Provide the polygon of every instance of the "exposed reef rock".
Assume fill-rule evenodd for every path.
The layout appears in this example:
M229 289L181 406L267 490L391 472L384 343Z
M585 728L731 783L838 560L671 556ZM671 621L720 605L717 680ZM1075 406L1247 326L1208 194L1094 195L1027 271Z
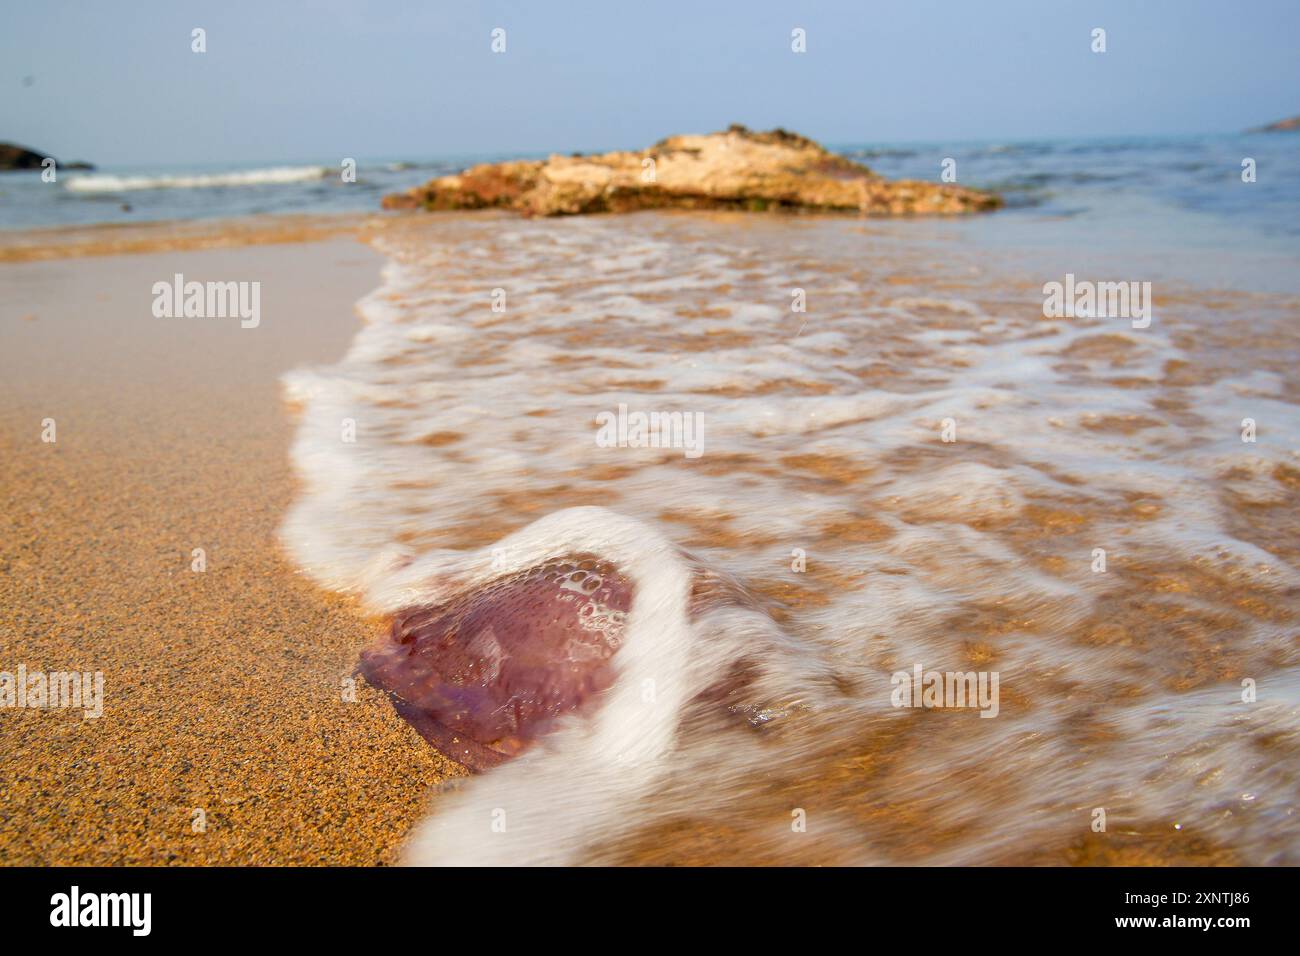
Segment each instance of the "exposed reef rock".
M1300 116L1295 116L1266 125L1249 130L1246 132L1293 132L1300 131Z
M526 215L553 216L663 208L813 211L844 211L879 216L959 214L994 209L1002 204L999 196L955 185L915 180L887 181L862 165L832 153L807 138L781 129L757 133L735 124L727 131L713 134L672 136L644 151L568 156L477 165L462 173L435 179L406 193L385 196L386 209L462 210L498 207L516 210Z

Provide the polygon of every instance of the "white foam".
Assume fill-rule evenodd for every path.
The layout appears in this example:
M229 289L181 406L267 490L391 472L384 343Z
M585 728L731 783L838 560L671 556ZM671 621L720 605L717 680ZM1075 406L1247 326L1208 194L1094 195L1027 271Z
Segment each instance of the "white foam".
M249 170L189 175L125 176L109 174L79 174L65 179L64 187L70 191L88 193L134 191L141 190L260 186L317 180L329 175L329 170L319 166L283 166Z

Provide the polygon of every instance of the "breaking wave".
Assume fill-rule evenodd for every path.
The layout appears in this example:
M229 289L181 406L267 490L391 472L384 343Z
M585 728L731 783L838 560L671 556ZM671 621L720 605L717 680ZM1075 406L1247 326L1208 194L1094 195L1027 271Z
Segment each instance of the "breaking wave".
M81 193L104 193L162 189L202 189L206 188L259 186L302 182L322 179L331 172L322 166L283 166L242 171L186 175L130 176L106 174L77 175L66 180L65 189Z

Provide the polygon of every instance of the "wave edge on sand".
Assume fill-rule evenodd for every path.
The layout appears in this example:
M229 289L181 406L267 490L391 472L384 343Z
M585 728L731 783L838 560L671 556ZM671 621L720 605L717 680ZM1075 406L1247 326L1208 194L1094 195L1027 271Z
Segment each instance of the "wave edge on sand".
M593 717L575 716L519 757L437 799L407 845L408 862L1044 862L1089 854L1087 808L1106 805L1131 828L1133 853L1171 859L1161 820L1195 821L1208 853L1264 862L1293 851L1285 814L1295 768L1254 761L1251 739L1295 732L1296 655L1288 641L1289 593L1300 581L1281 539L1246 529L1221 476L1242 459L1237 435L1212 423L1264 402L1281 429L1295 430L1276 373L1223 366L1224 354L1189 352L1177 308L1158 307L1151 328L1138 332L1093 319L1054 323L1017 305L1023 289L979 276L963 284L842 221L756 225L731 218L642 215L623 220L435 222L377 240L390 257L382 286L359 304L365 324L340 364L288 374L284 393L302 412L292 457L304 488L283 526L288 551L322 585L361 596L379 613L445 601L499 578L492 561L522 543L526 566L580 546L619 564L641 588L672 581L661 599L635 603L629 625L645 633L618 651L620 677ZM891 700L891 676L914 667L1001 673L999 719L964 711L900 710ZM601 446L596 416L622 405L704 415L705 453L694 460L675 447ZM1250 497L1285 508L1284 443L1248 449L1258 467L1231 480ZM693 616L688 583L693 576L736 578L740 595ZM1243 714L1229 707L1238 675L1267 679L1283 695ZM711 702L708 681L753 654L753 687ZM794 269L819 296L814 319L784 314ZM639 696L643 679L665 680L665 696L648 717ZM617 757L643 735L647 750L632 772ZM514 834L493 844L493 810L502 809ZM1110 574L1089 568L1098 542L1110 550ZM791 829L796 810L818 820L816 831ZM945 418L959 423L956 443L939 439ZM1207 781L1197 768L1208 759L1223 772ZM1193 382L1179 368L1215 369Z

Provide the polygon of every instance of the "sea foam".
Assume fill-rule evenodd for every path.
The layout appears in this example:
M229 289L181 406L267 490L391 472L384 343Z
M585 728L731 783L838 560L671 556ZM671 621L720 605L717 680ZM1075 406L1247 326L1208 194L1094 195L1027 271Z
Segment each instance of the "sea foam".
M390 257L382 286L359 305L364 324L340 363L288 374L284 391L300 417L292 455L302 488L282 528L289 555L323 586L356 594L378 613L445 601L498 580L504 571L584 550L616 565L637 588L614 682L593 714L572 717L519 757L437 797L406 847L408 863L740 862L963 863L1055 858L1088 838L1093 807L1154 841L1172 819L1254 862L1298 860L1300 831L1290 810L1300 777L1296 762L1255 760L1252 739L1299 732L1293 590L1300 582L1282 538L1251 530L1224 481L1266 492L1289 465L1300 421L1266 375L1194 387L1168 377L1170 369L1221 360L1174 343L1195 321L1160 310L1141 333L1095 320L1047 321L1018 284L986 276L956 283L945 268L842 222L647 215L567 221L438 220L381 243ZM965 711L896 710L890 703L890 675L918 664L941 671L997 670L1002 699L996 720ZM701 414L709 440L698 460L661 447L600 447L597 416L620 407ZM1262 408L1273 437L1242 450L1234 418ZM808 313L787 313L793 284L808 290ZM1243 704L1242 677L1269 691Z
M330 173L328 169L318 166L282 166L239 171L186 175L178 174L148 176L144 175L82 174L71 176L65 181L65 188L71 192L86 193L116 192L161 189L202 189L206 188L259 186L301 182L322 179Z

